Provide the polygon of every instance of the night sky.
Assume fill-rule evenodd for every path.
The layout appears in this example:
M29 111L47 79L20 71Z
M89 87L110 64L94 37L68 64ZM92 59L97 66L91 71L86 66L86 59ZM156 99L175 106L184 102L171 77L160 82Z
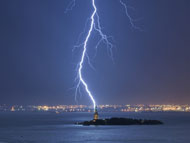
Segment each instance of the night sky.
M97 51L97 56L93 58L95 51L94 47L99 37L94 31L88 45L88 54L92 59L92 63L96 70L89 67L86 63L83 72L84 77L98 104L187 104L190 100L190 6L190 0L130 0L126 1L129 6L134 7L129 9L129 14L137 21L133 22L144 31L135 30L131 26L123 8L118 0L95 0L97 5L103 32L114 37L113 43L115 47L113 51L114 62L109 56L105 45L102 43ZM69 3L69 0L0 0L0 104L13 104L32 105L45 104L49 105L66 104L77 104L74 99L74 91L73 87L77 84L74 81L76 74L76 65L80 58L82 48L79 48L72 52L73 47L76 43L80 34L84 29L85 24L93 10L90 0L76 0L76 5L72 10L65 14L64 12ZM78 97L78 104L92 105L89 98L83 90L82 95ZM86 33L80 37L80 41L84 40Z

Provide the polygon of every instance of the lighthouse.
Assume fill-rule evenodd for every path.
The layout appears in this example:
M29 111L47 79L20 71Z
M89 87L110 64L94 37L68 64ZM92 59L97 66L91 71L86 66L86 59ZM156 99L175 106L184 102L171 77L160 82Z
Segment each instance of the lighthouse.
M94 120L95 122L98 118L97 105L95 108L94 116Z

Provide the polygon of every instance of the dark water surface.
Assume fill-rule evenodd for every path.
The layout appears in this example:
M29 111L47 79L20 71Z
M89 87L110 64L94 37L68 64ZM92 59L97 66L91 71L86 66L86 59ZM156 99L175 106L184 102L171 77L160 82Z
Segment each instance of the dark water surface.
M100 113L101 118L110 117L123 117L151 119L155 119L163 121L166 124L162 125L148 125L138 126L134 125L130 126L82 126L74 125L74 123L79 121L90 120L92 117L92 113L63 113L59 114L51 113L28 113L24 112L22 113L14 112L0 113L0 143L190 143L190 113Z

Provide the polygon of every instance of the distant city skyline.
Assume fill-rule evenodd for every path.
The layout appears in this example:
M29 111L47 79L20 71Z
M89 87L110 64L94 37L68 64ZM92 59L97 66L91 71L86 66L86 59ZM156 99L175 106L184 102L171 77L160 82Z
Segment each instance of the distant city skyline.
M97 55L91 62L95 68L95 70L86 65L83 70L84 78L88 83L91 91L98 105L105 104L188 104L190 100L190 35L189 0L160 0L154 1L150 0L132 1L128 1L128 5L134 8L129 9L130 14L135 19L139 19L134 23L143 29L143 31L139 31L132 28L128 19L119 2L114 0L97 0L98 10L103 30L106 34L114 37L113 44L117 47L113 49L114 63L108 55L105 45L101 44L98 50ZM78 104L91 105L91 101L84 91L81 91L82 94L77 97L77 103L75 100L75 82L76 73L75 69L81 54L81 49L79 48L72 52L73 47L76 43L81 32L83 31L87 18L92 10L89 6L89 0L77 1L77 5L70 11L66 15L64 12L70 0L59 1L45 0L37 0L29 1L21 0L17 1L13 0L8 1L4 0L0 3L1 17L0 29L0 104L15 105L47 105ZM88 45L90 49L88 53L90 57L93 57L95 52L94 46L98 39L92 36Z
M190 112L190 105L168 105L170 104L162 105L145 105L141 104L137 105L132 105L129 104L125 105L98 105L96 109L96 111L101 112ZM18 105L8 106L4 105L0 105L0 111L23 112L31 111L29 112L38 111L48 111L57 113L68 112L94 112L93 106L81 105L56 105L52 106L44 105L37 105L39 106L34 105L26 106Z

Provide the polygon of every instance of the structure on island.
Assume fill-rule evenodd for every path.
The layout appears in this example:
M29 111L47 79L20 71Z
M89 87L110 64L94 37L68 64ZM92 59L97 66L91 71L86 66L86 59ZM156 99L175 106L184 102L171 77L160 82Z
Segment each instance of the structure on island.
M139 119L123 118L115 118L117 117L106 119L99 119L99 115L97 110L97 106L96 105L94 112L94 116L93 120L81 122L82 123L75 123L81 125L86 125L84 126L89 125L160 125L164 123L158 120L153 120Z
M93 121L96 122L97 119L98 121L99 116L97 111L97 107L96 105L94 113L94 117Z

